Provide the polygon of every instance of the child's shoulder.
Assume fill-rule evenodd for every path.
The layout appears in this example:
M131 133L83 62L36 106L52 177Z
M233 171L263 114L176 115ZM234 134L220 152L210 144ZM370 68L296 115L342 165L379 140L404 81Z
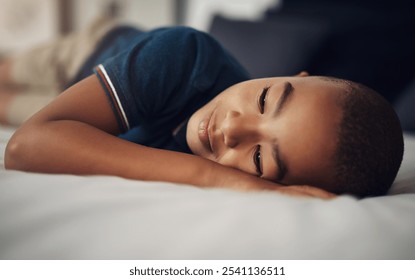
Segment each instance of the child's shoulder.
M149 36L154 36L162 40L166 40L174 44L185 44L200 45L200 44L213 46L218 47L220 46L216 40L209 34L203 31L198 30L194 28L186 26L174 26L172 27L164 27L153 30L149 32Z

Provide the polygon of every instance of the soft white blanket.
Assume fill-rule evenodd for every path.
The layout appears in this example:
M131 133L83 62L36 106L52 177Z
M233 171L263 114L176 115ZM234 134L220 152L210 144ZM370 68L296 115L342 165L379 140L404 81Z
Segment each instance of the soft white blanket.
M156 182L133 181L111 176L82 176L37 174L14 171L0 170L0 259L7 259L415 259L415 138L406 136L406 152L404 165L389 196L358 200L349 196L342 196L330 201L315 199L291 197L271 192L245 193L230 190L202 189L189 186ZM0 127L1 146L2 150L12 131Z

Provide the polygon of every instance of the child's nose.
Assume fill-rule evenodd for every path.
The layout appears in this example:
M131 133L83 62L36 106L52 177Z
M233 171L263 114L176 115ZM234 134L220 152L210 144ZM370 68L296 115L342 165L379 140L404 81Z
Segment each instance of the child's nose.
M244 116L240 113L235 111L229 111L226 115L224 120L221 126L221 130L223 134L224 141L226 146L233 148L242 143L249 141L256 141L259 135L258 130L258 126L253 118L248 116Z

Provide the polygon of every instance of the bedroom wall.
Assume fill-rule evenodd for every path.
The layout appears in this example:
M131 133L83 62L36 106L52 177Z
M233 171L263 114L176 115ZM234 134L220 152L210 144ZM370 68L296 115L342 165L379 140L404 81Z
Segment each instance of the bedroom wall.
M282 0L225 0L227 1L219 0L193 0L187 1L186 18L186 24L202 30L208 30L212 19L215 14L220 14L233 19L245 19L256 20L262 17L263 12L270 7L280 6L282 4Z
M80 29L87 24L92 19L112 4L116 7L121 18L129 23L134 24L146 29L153 28L159 26L170 25L174 23L174 9L175 1L167 0L90 0L86 1L82 0L72 0L74 4L74 16L73 20L74 24L74 29Z
M51 38L58 33L58 18L57 7L58 1L54 0L0 0L0 54L23 49L27 46L36 44L42 42Z
M15 52L51 39L56 36L62 31L78 30L83 28L95 17L110 7L116 7L119 16L128 22L146 29L162 26L177 24L185 24L203 30L208 30L213 15L219 13L234 18L242 18L255 19L259 18L264 10L270 7L281 4L282 0L150 0L28 0L0 0L0 54Z
M178 0L111 0L92 0L88 1L78 0L74 0L75 6L75 28L80 28L103 9L110 3L115 3L118 8L119 16L131 23L132 23L147 29L168 25L177 24L185 24L203 30L208 30L213 15L219 13L232 18L258 19L267 8L281 4L282 0ZM177 19L177 8L184 9L179 13L184 18Z

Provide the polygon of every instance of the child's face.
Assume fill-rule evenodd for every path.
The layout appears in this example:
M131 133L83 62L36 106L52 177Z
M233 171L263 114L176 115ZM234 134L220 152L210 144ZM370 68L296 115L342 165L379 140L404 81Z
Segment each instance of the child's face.
M336 92L344 90L341 86L315 77L278 77L252 80L237 84L227 89L203 107L193 114L188 124L187 135L187 141L193 153L224 165L236 168L254 175L285 184L308 184L324 188L329 186L334 179L333 155L336 147L338 127L341 119L341 109L336 103L338 96Z

